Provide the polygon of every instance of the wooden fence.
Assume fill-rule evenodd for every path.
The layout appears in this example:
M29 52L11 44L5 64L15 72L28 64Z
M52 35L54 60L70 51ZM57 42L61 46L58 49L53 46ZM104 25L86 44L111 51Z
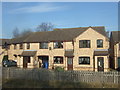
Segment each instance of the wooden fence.
M90 82L99 83L110 83L119 84L120 82L120 72L100 72L84 71L63 71L59 72L51 70L43 69L29 69L13 68L3 68L2 72L3 80L4 78L7 79L19 79L32 80L47 81L59 81L74 82L83 82L92 83Z

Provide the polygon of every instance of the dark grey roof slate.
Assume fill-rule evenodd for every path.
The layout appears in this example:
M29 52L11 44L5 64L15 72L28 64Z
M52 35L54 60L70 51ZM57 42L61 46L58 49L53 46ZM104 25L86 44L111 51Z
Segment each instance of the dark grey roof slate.
M97 56L105 56L109 54L109 52L107 51L94 51L94 55Z
M22 56L34 56L35 55L37 51L23 51L21 55Z
M116 43L120 42L120 31L112 31L111 34L111 38L112 38L114 43Z
M40 32L34 32L28 35L23 37L17 38L11 40L11 43L15 43L30 42L42 42L57 41L71 41L72 40L81 34L89 28L91 28L89 27L81 27L77 28L68 28L60 29L56 29L52 31ZM105 29L102 25L101 27L90 27L93 29L99 33L105 36L106 38L107 36L105 30Z
M65 56L69 57L74 56L74 52L72 51L65 51Z

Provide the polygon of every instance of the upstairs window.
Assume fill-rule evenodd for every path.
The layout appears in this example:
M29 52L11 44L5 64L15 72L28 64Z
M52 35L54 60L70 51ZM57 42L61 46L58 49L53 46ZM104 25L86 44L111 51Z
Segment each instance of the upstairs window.
M14 49L17 49L17 44L14 44Z
M63 42L54 42L54 48L63 48Z
M27 43L27 49L30 49L30 43Z
M2 49L5 49L5 47L6 46L2 45Z
M9 46L6 42L2 45L2 49L9 49Z
M23 49L23 44L21 42L20 47L20 49Z
M103 48L103 40L102 39L98 39L97 42L97 48Z
M54 64L63 64L63 57L55 56L54 59Z
M10 49L10 45L9 46L8 44L7 49Z
M79 48L90 48L90 40L80 40L79 43Z
M40 45L39 48L42 49L48 49L48 42L42 42L38 45Z
M79 65L82 64L90 64L90 57L79 57Z

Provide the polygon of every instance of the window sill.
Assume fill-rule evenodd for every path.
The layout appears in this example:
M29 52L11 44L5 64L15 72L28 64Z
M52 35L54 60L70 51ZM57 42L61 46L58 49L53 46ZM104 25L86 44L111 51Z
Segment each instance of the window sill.
M39 48L42 49L49 49L47 48Z
M64 64L62 63L53 63L56 64Z
M80 65L91 65L89 64L77 64Z
M92 48L90 47L78 47L81 48Z
M63 48L53 48L56 49L65 49Z

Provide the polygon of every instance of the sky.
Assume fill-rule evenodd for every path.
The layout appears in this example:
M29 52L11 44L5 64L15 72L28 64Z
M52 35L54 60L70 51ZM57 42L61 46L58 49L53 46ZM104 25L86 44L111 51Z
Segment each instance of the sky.
M33 29L31 30L35 31L36 27L42 23L43 22L49 22L53 24L54 26L54 28L71 28L78 27L97 26L105 26L107 32L108 31L117 31L118 29L118 3L116 2L2 2L2 38L12 38L12 34L13 30L17 27L21 32L25 29Z

